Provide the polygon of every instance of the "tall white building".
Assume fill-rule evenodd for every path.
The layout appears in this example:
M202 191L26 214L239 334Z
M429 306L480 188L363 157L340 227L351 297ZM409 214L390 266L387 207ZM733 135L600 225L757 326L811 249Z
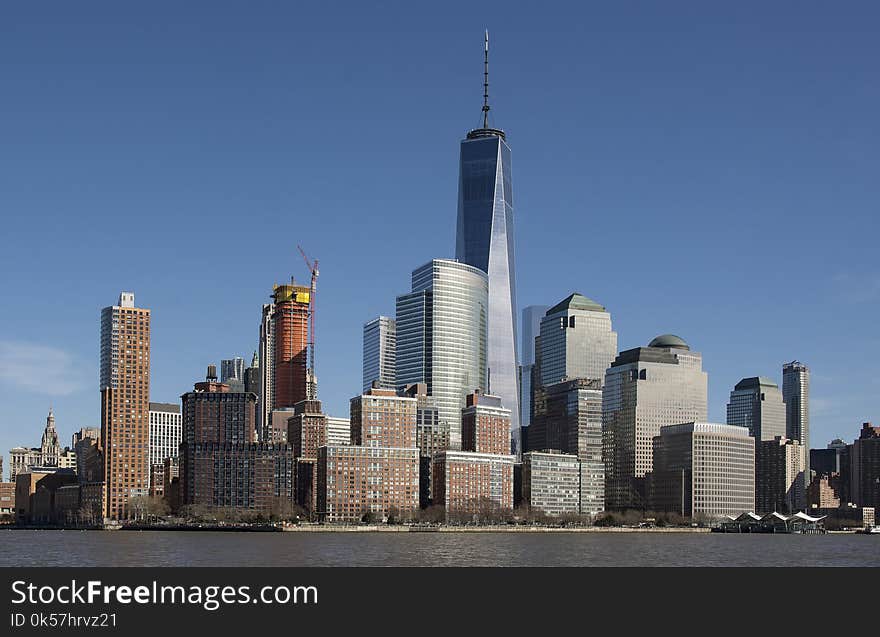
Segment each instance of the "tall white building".
M653 469L653 439L665 425L707 421L707 375L702 369L701 354L691 351L684 339L668 334L653 339L647 346L621 352L607 371L603 393L603 451L606 481L606 508L611 509L642 508L646 505L645 475Z
M149 461L151 467L162 464L166 458L178 458L178 448L182 440L182 416L179 404L156 403L150 402L149 407Z
M397 343L396 382L398 390L414 383L424 383L437 408L440 428L449 433L449 448L461 449L461 410L465 405L465 397L476 389L485 390L492 382L487 377L487 319L488 285L487 275L477 268L454 260L436 259L412 271L412 292L397 297L396 308Z
M767 377L751 377L743 379L737 383L730 395L730 401L727 406L727 424L744 427L748 429L751 436L757 441L772 440L778 436L785 436L786 426L786 409L778 385Z
M326 433L327 445L333 445L338 446L351 444L350 439L351 433L350 418L346 418L327 416L326 421L327 431Z
M395 389L396 341L396 324L394 319L386 316L379 316L364 324L363 331L363 392L371 388L373 381L378 381L378 388Z
M568 379L585 378L604 379L605 373L617 354L617 333L612 330L611 317L604 307L583 295L574 293L548 310L541 321L540 336L540 361L541 385L548 386Z

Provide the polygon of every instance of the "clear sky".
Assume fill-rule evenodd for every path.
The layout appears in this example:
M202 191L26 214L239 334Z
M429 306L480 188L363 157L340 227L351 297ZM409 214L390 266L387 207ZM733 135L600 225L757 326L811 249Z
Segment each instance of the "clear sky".
M812 444L821 447L832 437L854 438L862 421L878 418L880 273L877 250L880 161L880 8L872 2L705 2L542 3L518 10L516 3L419 3L147 2L6 3L0 11L0 273L0 450L38 443L47 408L53 404L64 443L75 428L99 424L99 309L115 303L120 289L135 291L137 305L152 308L152 401L174 402L204 376L206 364L256 349L260 309L275 282L308 278L296 244L320 261L317 328L319 392L330 414L344 415L361 384L361 327L378 313L393 314L395 295L408 291L410 270L432 258L454 256L459 139L480 122L483 28L490 29L492 125L506 129L512 151L519 304L551 304L577 290L609 308L622 350L645 344L658 333L677 333L703 354L709 376L711 420L724 422L728 392L741 377L766 374L781 383L781 365L795 357L812 367Z

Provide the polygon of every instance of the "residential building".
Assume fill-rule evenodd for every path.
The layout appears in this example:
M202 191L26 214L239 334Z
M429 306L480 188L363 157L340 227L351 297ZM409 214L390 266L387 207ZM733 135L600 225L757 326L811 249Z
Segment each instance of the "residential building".
M7 516L15 517L15 494L16 482L0 482L0 518L7 518Z
M838 509L842 503L837 485L839 474L834 473L830 474L817 474L810 483L807 494L807 506L812 509Z
M396 304L397 353L396 364L396 384L400 391L410 384L424 383L437 408L440 426L448 433L451 448L461 448L460 418L467 394L487 387L486 344L487 332L488 276L476 267L450 260L435 259L412 272L412 292L398 297Z
M646 504L645 475L653 469L653 438L659 434L662 426L682 423L707 422L707 375L702 369L702 355L691 350L687 343L679 337L668 334L653 339L647 346L621 352L607 371L603 393L603 457L605 465L606 507L610 509L644 508Z
M363 329L363 391L365 392L373 386L373 381L377 381L379 388L390 389L396 389L396 323L394 317L380 316L365 323Z
M343 445L350 444L351 440L351 429L350 418L326 416L326 421L327 427L326 444L331 445Z
M159 403L150 402L149 407L149 458L150 466L163 465L165 458L177 458L178 448L182 439L182 416L179 404Z
M806 506L806 492L804 487L805 455L805 447L798 441L779 436L772 441L756 441L755 505L757 513L793 513L803 510Z
M686 517L715 519L725 516L736 516L745 511L753 511L755 506L755 442L747 428L722 424L692 422L660 427L660 434L653 439L653 468L649 475L649 510L675 512Z
M515 456L447 450L436 453L433 457L432 481L433 504L444 507L447 521L466 520L473 516L495 516L513 509L513 480Z
M148 494L149 484L149 396L150 374L150 309L135 307L134 292L121 292L117 305L104 308L101 315L101 350L100 373L101 407L101 444L106 494L104 499L105 517L116 519L126 516L129 498Z
M500 397L481 393L476 391L466 396L466 406L462 411L461 421L462 439L462 450L474 452L506 455L510 453L510 410L503 407Z
M553 516L580 513L580 463L576 455L561 453L557 451L531 451L523 454L522 465L522 490L523 504L531 510Z
M785 436L786 426L786 408L779 387L767 377L751 377L740 380L730 395L730 401L727 406L727 424L738 426L747 427L751 436L757 441L772 440L779 436Z
M274 330L273 378L274 384L272 393L273 401L271 408L292 407L302 400L314 398L308 358L310 305L310 287L297 285L292 278L290 285L274 286L272 323Z

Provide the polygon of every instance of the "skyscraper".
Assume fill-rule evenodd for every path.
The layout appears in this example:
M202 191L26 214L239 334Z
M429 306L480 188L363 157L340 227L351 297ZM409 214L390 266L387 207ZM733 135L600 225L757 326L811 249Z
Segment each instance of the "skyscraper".
M548 386L565 380L578 378L597 379L603 384L606 371L613 361L617 353L617 333L612 330L611 317L603 306L580 294L574 293L547 311L540 324L541 385Z
M150 466L153 467L163 465L165 458L178 458L178 448L182 439L182 416L179 404L157 403L150 402L149 406Z
M758 513L763 514L775 512L782 513L794 513L805 508L806 502L806 492L804 476L805 459L807 455L805 447L796 440L787 439L783 436L778 436L773 439L760 441L756 439L755 472L755 506Z
M395 388L396 342L396 324L394 319L386 316L379 316L364 324L363 333L363 391L365 392L372 387L373 380L378 381L378 388L391 389Z
M756 442L772 440L779 436L785 437L786 428L785 407L778 385L767 377L752 377L743 379L737 383L730 395L730 401L727 406L727 424L748 428L750 434Z
M103 453L105 487L103 508L105 517L117 519L126 515L129 498L147 494L149 489L149 396L150 374L150 310L135 307L134 292L121 292L117 305L104 308L101 315L101 353L100 368L101 412L101 449Z
M244 359L241 357L235 357L231 359L221 359L221 373L220 378L221 382L226 383L232 379L242 382L244 382Z
M511 152L502 130L488 127L488 34L486 34L485 47L483 126L468 132L460 147L460 169L456 245L456 259L479 269L488 274L488 332L487 355L488 391L500 397L505 407L511 410L511 428L514 445L519 450L519 392L517 378L517 349L514 310L516 306L515 287L514 230L512 199Z
M634 348L620 353L607 371L603 393L603 452L606 480L606 503L608 509L643 508L645 504L645 474L653 468L653 438L660 434L661 426L694 422L707 422L707 375L702 369L701 354L691 351L684 339L668 334L653 339L647 347Z
M809 449L809 386L810 374L807 366L798 361L793 361L783 365L783 397L786 407L786 437L800 441L804 448ZM809 455L807 454L804 471L804 478L808 483L810 474Z
M262 306L261 320L259 334L259 347L258 351L259 367L259 381L257 427L260 439L265 440L270 439L271 413L273 408L274 386L274 325L273 321L274 303L269 303Z
M549 306L541 305L531 305L522 310L520 359L521 363L519 367L520 407L520 427L528 427L530 422L532 385L531 378L535 360L535 338L540 332L540 323Z
M273 293L274 305L272 320L274 331L274 370L273 409L292 407L298 402L314 397L310 395L313 390L308 374L308 327L310 308L310 287L297 285L292 280L290 285L276 286Z
M449 433L450 449L460 449L461 442L460 431L461 413L467 394L486 387L487 276L477 268L453 260L435 259L412 272L412 292L398 297L396 306L397 344L396 381L399 390L412 383L425 383L438 411L440 428Z

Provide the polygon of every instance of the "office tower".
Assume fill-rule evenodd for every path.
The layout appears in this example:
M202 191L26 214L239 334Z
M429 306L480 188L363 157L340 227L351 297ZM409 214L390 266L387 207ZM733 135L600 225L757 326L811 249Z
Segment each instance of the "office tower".
M500 397L481 393L476 391L466 397L466 406L462 411L461 425L462 431L462 450L480 453L501 454L508 454L510 450L510 410L503 407Z
M693 422L663 426L653 440L653 469L649 475L649 509L657 511L675 512L687 517L716 519L725 516L737 516L744 512L753 511L755 506L755 440L744 427L721 424Z
M488 34L485 44L483 127L469 131L460 146L460 168L456 244L456 259L488 274L488 340L487 349L488 385L485 389L494 395L500 396L504 405L511 410L512 439L518 454L520 434L515 312L516 304L515 283L514 226L512 200L511 153L503 131L488 126Z
M605 509L605 467L603 461L602 409L603 402L602 381L598 379L577 378L538 388L533 394L534 401L532 422L529 428L528 451L545 451L554 450L576 456L580 462L581 478L581 513L596 513Z
M653 468L653 439L664 425L707 421L707 375L702 369L701 354L692 351L686 342L677 336L666 334L653 339L648 346L631 349L620 353L607 371L603 393L603 456L605 464L606 506L610 509L644 508L646 501L644 477Z
M380 388L395 389L396 343L396 324L394 319L386 316L380 316L364 324L363 331L363 388L365 392L373 386L373 381L377 381Z
M852 445L850 451L851 478L850 495L853 502L860 507L869 507L880 508L880 427L874 426L870 423L863 423L859 437Z
M541 384L546 386L566 380L577 378L599 379L601 383L604 379L605 373L617 354L617 333L612 330L611 317L604 307L576 292L549 309L541 320L540 339L540 356Z
M500 516L513 509L513 480L515 456L496 454L447 450L436 453L432 460L432 492L434 505L444 507L447 521L470 521L473 515L495 517Z
M150 309L135 307L134 292L121 292L117 305L104 308L101 315L101 353L100 376L101 402L101 448L103 457L105 486L104 517L117 519L126 515L129 498L147 494L149 485L149 417L150 353Z
M580 513L580 463L577 456L551 451L530 451L522 455L522 491L523 503L529 510L552 516Z
M530 423L532 387L531 378L536 357L535 346L535 338L540 332L540 323L549 306L543 305L531 305L522 310L520 359L521 363L519 369L520 395L520 428L528 427ZM527 448L523 442L522 449Z
M290 285L275 286L274 291L274 309L272 319L274 330L274 368L273 409L284 407L292 407L301 400L315 399L312 381L309 377L308 348L308 328L310 312L310 287L297 285L292 279Z
M232 359L221 359L221 370L220 381L227 384L229 380L233 379L237 381L244 382L244 359L241 357L235 357Z
M419 508L419 451L416 445L416 399L397 395L393 390L371 388L362 395L351 399L351 445L325 445L318 448L316 480L317 490L316 504L318 516L325 521L353 521L364 517L409 516Z
M781 436L769 441L756 441L755 501L756 511L762 514L775 512L782 513L794 513L805 508L806 502L806 493L804 477L806 455L804 446L797 440L792 440Z
M402 389L410 384L424 383L438 410L440 426L448 433L451 448L461 448L460 419L466 395L477 389L486 389L486 325L488 291L486 274L474 267L451 260L436 259L412 271L412 292L396 298L397 345L396 378L397 389Z
M730 401L727 406L727 424L744 427L748 429L751 436L757 441L772 440L779 436L785 436L786 426L786 407L777 384L765 377L751 377L743 379L735 385L734 389L730 394Z
M786 437L800 441L805 448L809 450L809 383L810 375L808 367L796 360L783 365L783 397L786 407ZM809 456L805 462L804 472L805 480L809 480L810 473Z

